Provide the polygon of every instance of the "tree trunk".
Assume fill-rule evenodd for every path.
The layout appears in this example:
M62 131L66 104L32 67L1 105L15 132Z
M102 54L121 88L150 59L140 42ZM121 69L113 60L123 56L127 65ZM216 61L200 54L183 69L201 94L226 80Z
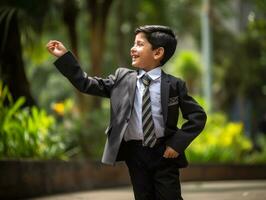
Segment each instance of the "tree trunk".
M116 29L118 45L117 43L117 54L118 66L126 66L125 53L125 39L123 31L122 33L122 28L124 17L124 12L123 14L124 6L125 1L121 0L119 0L118 3L116 15L117 20L117 29Z
M111 4L112 4L112 0L87 0L87 10L91 18L89 24L90 29L91 27L91 44L90 42L91 50L90 54L91 60L91 72L92 76L100 76L102 73L102 71L103 55L105 47L105 39L106 23ZM96 109L100 107L101 105L101 101L98 97L94 97L92 101L92 108Z
M63 10L63 16L64 22L67 28L71 46L72 51L75 55L77 59L79 59L78 44L78 40L76 28L76 24L78 15L78 11L79 12L76 4L75 1L71 0L66 0L64 1ZM84 113L85 110L89 110L88 102L85 95L80 92L76 90L75 91L75 92L77 100L77 105L78 113L80 114Z
M25 74L24 65L22 57L22 49L20 39L20 32L18 24L18 17L16 9L10 9L4 17L0 21L0 64L0 77L5 85L7 85L12 95L14 100L16 100L23 95L26 99L24 106L31 106L36 104L36 103L31 94L30 89L30 85ZM8 10L2 11L4 12Z

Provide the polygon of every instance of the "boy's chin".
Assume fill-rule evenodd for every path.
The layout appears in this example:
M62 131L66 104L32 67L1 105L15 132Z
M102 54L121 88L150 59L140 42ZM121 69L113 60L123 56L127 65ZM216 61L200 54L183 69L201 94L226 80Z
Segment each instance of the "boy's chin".
M141 67L136 65L132 65L133 67L139 69L143 69Z
M152 70L153 68L146 67L135 65L132 64L133 67L139 69L139 70L143 70L147 72L148 71Z
M141 67L136 64L132 63L132 66L135 68L141 69Z
M144 69L146 67L141 67L141 66L135 63L132 63L132 66L135 68L140 69Z
M144 67L136 66L133 65L133 67L139 70L143 70L146 71Z

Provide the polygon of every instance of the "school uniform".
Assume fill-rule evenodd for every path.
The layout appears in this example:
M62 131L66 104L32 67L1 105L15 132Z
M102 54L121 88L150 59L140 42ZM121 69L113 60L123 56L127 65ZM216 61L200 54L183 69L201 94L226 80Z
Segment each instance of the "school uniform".
M111 113L109 125L105 132L107 136L106 142L102 159L102 163L114 165L116 161L125 161L128 166L136 200L147 200L162 199L171 200L182 199L180 190L179 175L179 168L186 167L188 163L185 156L185 150L193 140L204 128L206 120L206 115L203 109L188 93L184 81L171 75L165 73L160 67L152 70L146 73L141 70L132 70L125 68L118 68L114 75L110 75L106 78L92 77L88 76L80 67L77 61L70 51L68 52L55 61L55 65L60 72L80 91L87 94L110 98L110 107ZM142 127L142 97L145 87L142 81L142 77L148 74L151 80L149 87L149 95L151 107L151 113L154 125L154 140L152 147L145 146L143 142L144 137ZM166 146L169 146L179 153L178 158L164 158L163 155ZM177 126L179 115L179 109L186 121L180 129Z

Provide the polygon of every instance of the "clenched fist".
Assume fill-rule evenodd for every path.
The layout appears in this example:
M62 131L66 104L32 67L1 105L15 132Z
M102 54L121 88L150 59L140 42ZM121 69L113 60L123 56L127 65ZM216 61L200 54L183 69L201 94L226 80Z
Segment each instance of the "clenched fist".
M53 55L57 57L59 57L63 55L67 52L67 50L63 44L59 41L54 40L50 40L47 44L46 46L48 51Z

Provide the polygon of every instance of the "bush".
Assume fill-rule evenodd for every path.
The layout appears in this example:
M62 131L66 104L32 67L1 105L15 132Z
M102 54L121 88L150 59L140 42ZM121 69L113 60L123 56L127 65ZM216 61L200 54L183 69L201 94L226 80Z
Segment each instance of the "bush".
M91 111L81 114L76 112L74 106L74 102L70 99L66 99L65 101L58 103L54 104L53 109L58 116L60 120L59 126L61 131L65 133L66 137L66 146L73 150L69 151L69 155L73 158L84 158L88 159L99 160L102 154L106 137L104 133L105 130L108 125L109 117L109 100L103 100L103 108L96 110Z
M185 80L188 88L188 91L192 93L197 93L200 89L200 80L202 73L201 65L200 61L200 57L198 53L193 51L184 50L179 52L178 56L174 59L170 65L169 71L171 75L172 74Z
M208 120L206 126L204 130L199 137L195 139L195 140L188 149L186 153L190 161L194 163L238 163L243 161L248 152L250 152L252 148L252 142L244 135L243 128L243 124L234 122L228 122L224 114L218 113L208 115Z
M265 164L266 162L266 136L264 135L259 135L259 137L257 139L257 143L260 148L259 150L255 151L254 151L246 156L245 155L244 162L244 163L248 163Z
M48 115L45 111L36 107L26 108L21 108L26 100L22 97L14 102L9 92L7 87L0 83L0 158L33 158L44 159L57 158L66 159L65 150L65 146L62 141L62 137L56 132L56 127L55 120L52 116Z

